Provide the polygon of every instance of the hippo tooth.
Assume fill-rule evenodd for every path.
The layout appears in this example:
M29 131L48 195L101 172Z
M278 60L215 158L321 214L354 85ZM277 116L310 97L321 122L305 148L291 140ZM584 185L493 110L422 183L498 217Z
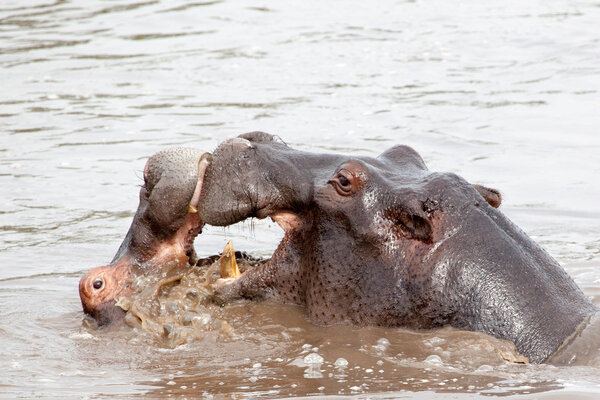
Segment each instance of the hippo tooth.
M188 212L193 214L198 213L198 206L203 183L205 173L212 160L212 155L208 152L203 154L200 158L198 162L197 169L197 184L196 186L188 207Z
M238 268L235 256L235 253L231 239L226 245L221 256L219 260L220 264L220 274L222 278L237 278L240 274L239 268Z

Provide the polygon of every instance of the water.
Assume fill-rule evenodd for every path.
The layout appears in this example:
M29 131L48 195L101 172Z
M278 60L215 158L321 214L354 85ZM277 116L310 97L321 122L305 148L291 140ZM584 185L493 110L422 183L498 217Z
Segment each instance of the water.
M600 370L593 367L562 367L509 364L500 359L486 338L457 331L417 332L376 328L318 327L307 322L301 309L267 304L238 304L214 313L230 322L235 338L214 332L199 341L171 349L130 328L97 332L83 319L77 291L78 278L88 269L111 261L135 211L144 159L167 146L184 145L211 151L221 140L255 129L281 135L291 146L308 150L376 155L395 143L410 144L422 154L430 169L456 172L472 182L496 187L504 193L503 211L558 260L596 304L600 304L600 111L600 7L593 1L385 1L277 1L30 1L0 2L0 398L89 398L232 396L239 398L319 395L371 397L469 398L475 393L518 396L596 398L600 390ZM267 257L282 236L279 228L264 220L225 229L209 228L195 241L199 255L214 255L232 238L236 248ZM322 363L303 362L313 352L323 359ZM340 357L348 362L347 368L336 365Z

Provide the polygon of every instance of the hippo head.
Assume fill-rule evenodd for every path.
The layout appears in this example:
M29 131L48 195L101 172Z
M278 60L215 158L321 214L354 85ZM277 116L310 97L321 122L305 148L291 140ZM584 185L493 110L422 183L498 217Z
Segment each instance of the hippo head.
M245 273L231 283L221 283L214 298L221 303L237 298L270 298L280 302L304 305L311 321L321 324L350 323L356 325L401 326L420 328L448 326L487 333L514 342L518 350L535 362L545 360L594 308L564 271L548 254L496 209L502 200L498 191L469 183L455 174L430 172L417 152L406 146L395 146L375 158L332 154L316 154L292 149L276 137L260 132L253 132L225 142L214 151L212 163L206 172L199 210L202 220L211 225L229 225L250 217L270 217L284 229L285 235L269 262Z
M127 294L127 282L133 274L147 274L169 263L184 264L194 261L195 254L193 244L194 239L201 231L203 224L198 215L197 210L203 175L210 161L210 154L187 148L174 148L157 153L148 160L144 169L144 185L140 188L139 205L127 234L112 262L108 265L92 269L80 279L79 289L83 310L96 319L99 325L105 325L124 316L123 310L115 305L116 298L120 295Z

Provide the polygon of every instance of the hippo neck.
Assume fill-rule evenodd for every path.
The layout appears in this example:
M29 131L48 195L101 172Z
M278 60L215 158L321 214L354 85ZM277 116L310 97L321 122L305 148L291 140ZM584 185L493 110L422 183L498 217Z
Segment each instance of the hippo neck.
M532 296L527 299L511 297L506 285L499 292L493 293L498 288L494 286L484 287L477 285L466 292L461 301L456 303L456 313L449 324L456 328L482 332L496 337L514 342L518 351L529 358L531 362L539 363L544 361L554 353L566 339L586 317L597 310L581 293L572 293L566 298L557 299L550 291L547 296L541 298ZM468 273L471 278L478 275L482 280L487 272L481 270L476 273L472 271ZM516 283L508 287L519 287Z
M447 297L455 301L449 306L454 309L455 314L450 323L454 327L482 332L514 342L518 351L527 356L533 362L542 362L555 352L562 343L588 315L597 310L558 263L506 217L494 210L485 209L485 212L474 212L469 215L468 229L463 229L441 246L457 247L462 243L470 243L470 250L446 262L437 261L435 272L445 276L445 282L438 283L434 289L444 298L440 303L447 303ZM494 214L493 223L502 229L486 229L489 214Z

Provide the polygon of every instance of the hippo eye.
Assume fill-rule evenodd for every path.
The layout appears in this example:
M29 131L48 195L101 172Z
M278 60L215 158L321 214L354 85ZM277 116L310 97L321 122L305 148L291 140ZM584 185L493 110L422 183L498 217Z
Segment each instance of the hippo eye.
M338 194L345 196L352 195L355 191L356 188L354 187L353 182L355 178L347 172L341 171L343 172L338 173L336 177L329 182L334 186Z
M93 285L94 289L98 290L102 288L104 285L104 283L102 279L98 279L94 281Z
M350 182L345 176L341 175L338 177L338 181L340 185L342 188L346 188L350 187Z

